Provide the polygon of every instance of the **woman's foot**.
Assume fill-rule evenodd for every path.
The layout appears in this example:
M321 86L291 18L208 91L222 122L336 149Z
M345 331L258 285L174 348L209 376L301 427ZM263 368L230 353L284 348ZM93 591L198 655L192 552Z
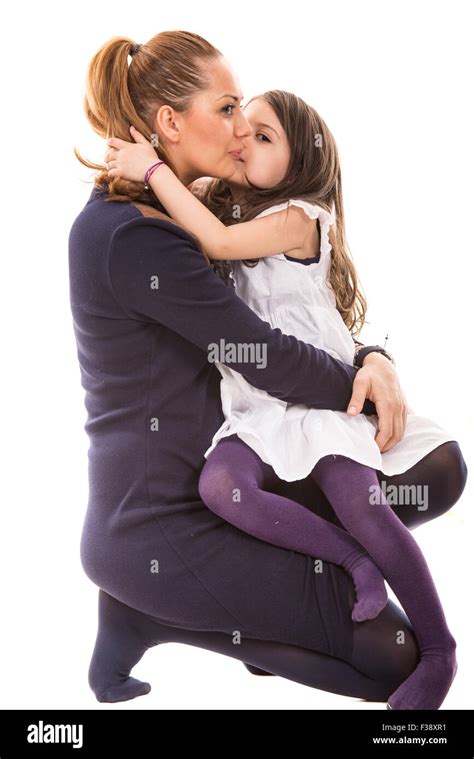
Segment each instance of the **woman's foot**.
M151 685L130 676L131 670L138 662L148 648L170 640L168 630L146 614L124 604L100 589L98 608L99 615L97 637L89 668L88 676L89 684L99 702L116 702L129 700L150 692Z
M389 698L388 703L388 708L401 710L405 709L416 710L435 710L439 709L447 694L457 672L456 646L443 652L423 655L417 667Z
M126 680L109 686L105 691L96 693L96 697L99 702L114 703L122 701L130 700L138 696L147 694L151 691L151 686L149 683L137 680L136 678L128 677Z
M352 577L355 588L357 600L353 607L352 616L352 620L361 622L367 620L376 618L386 605L388 598L383 575L369 556L364 556L356 560L348 570Z

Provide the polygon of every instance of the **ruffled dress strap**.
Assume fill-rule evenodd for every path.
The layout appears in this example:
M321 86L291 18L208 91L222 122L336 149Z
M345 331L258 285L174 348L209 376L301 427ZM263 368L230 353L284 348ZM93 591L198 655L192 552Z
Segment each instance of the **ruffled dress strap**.
M331 213L316 203L300 199L291 199L287 201L270 207L258 214L255 218L259 218L285 209L292 205L302 208L309 217L314 220L319 219L321 232L319 268L326 268L330 260L330 254L332 247L329 241L328 233L331 226L335 224L336 220L335 208L333 204ZM282 252L277 257L285 261L285 257Z

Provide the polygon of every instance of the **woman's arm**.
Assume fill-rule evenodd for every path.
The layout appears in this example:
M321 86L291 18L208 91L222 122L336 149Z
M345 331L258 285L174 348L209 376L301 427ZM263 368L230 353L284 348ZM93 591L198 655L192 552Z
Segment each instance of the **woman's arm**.
M214 346L241 348L234 358L226 359L226 364L243 375L252 384L289 403L305 403L311 406L345 411L351 396L352 386L357 370L325 352L271 327L240 299L233 288L226 286L207 263L186 232L167 222L142 216L118 227L111 244L109 270L114 293L129 318L158 322L179 334L206 352L210 363ZM375 413L372 404L368 404L365 411ZM248 346L247 355L243 356L243 346Z
M206 352L209 362L215 345L237 349L236 356L224 363L243 375L250 383L287 402L305 404L311 407L347 411L349 403L355 402L356 413L379 414L379 425L388 421L389 429L393 429L393 418L402 414L398 407L399 391L398 379L389 361L383 359L394 375L365 366L358 370L333 357L324 351L284 333L259 318L212 270L187 233L168 222L141 216L121 225L114 234L109 255L109 272L113 292L128 318L158 323L172 330ZM253 349L255 359L247 360Z
M149 181L150 187L172 217L195 235L208 255L215 260L227 260L249 258L259 258L292 251L301 248L314 226L314 222L301 208L294 206L258 219L233 225L227 227L213 214L180 181L167 165L160 165L154 172ZM131 130L136 144L112 137L107 141L112 149L111 162L110 176L120 176L133 181L142 181L146 170L156 162L156 152L147 139L132 127Z

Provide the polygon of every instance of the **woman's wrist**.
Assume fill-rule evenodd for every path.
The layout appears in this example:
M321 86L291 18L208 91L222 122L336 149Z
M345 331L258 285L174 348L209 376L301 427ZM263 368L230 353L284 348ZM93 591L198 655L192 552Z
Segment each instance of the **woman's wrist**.
M358 342L354 353L353 365L358 368L362 367L368 357L377 354L381 355L395 365L394 357L387 351L379 345L372 345L366 346Z

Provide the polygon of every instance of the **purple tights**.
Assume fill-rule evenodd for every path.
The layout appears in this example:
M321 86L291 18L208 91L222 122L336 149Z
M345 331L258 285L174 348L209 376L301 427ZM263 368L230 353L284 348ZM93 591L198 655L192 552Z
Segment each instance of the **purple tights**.
M356 621L376 618L387 602L384 577L397 596L411 623L418 643L420 658L416 668L389 697L388 704L393 709L438 709L445 697L456 673L456 642L448 628L443 609L427 564L414 538L386 501L375 470L341 455L328 455L319 460L310 475L327 498L342 526L338 527L298 503L270 491L279 480L270 466L262 462L255 452L235 435L220 441L204 465L199 482L199 492L207 507L230 523L248 533L267 542L340 565L353 577L357 599L352 616ZM436 487L436 471L429 471L429 455L423 459L425 489L417 494L429 500L431 483ZM401 475L386 480L396 481Z

